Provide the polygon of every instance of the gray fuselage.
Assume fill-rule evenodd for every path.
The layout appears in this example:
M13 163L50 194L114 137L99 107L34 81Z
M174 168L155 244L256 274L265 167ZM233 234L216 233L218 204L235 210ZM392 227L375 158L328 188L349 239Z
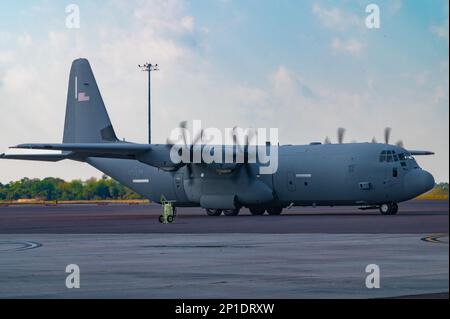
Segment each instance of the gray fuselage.
M250 174L246 174L240 169L228 174L221 174L210 166L202 164L193 165L190 176L185 165L172 173L147 165L136 160L99 158L95 157L86 158L86 162L152 201L159 202L162 196L169 200L175 201L175 206L201 206L207 208L229 208L235 206L267 205L271 206L346 205L376 205L387 202L402 202L413 198L431 189L434 185L434 180L431 174L420 168L414 158L404 149L393 145L373 143L351 143L347 144L285 145L278 147L278 169L274 174L262 175L258 174L258 163L250 164Z

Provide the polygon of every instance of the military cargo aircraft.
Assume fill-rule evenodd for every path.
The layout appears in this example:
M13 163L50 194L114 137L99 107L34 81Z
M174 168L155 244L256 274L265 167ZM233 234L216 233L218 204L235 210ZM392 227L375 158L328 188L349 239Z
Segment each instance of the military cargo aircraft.
M271 174L260 174L261 163L250 161L251 149L248 143L242 145L217 145L226 152L232 152L233 156L244 155L243 163L211 163L173 162L170 155L174 143L160 144L140 144L121 141L116 136L89 63L86 59L78 59L73 62L70 73L63 138L63 143L20 144L11 148L62 151L56 154L1 154L0 158L18 160L49 161L74 160L89 164L154 202L171 202L174 210L178 207L203 207L209 216L236 216L242 207L248 207L252 215L280 215L283 209L295 206L320 206L351 205L366 209L379 209L383 215L394 215L398 210L397 203L411 199L431 189L435 184L433 175L419 167L413 155L432 155L432 152L407 150L400 145L388 145L389 133L387 129L385 143L370 142L364 143L343 143L343 130L339 129L339 143L312 143L308 145L265 145L268 152L275 147L278 154L278 169ZM181 146L191 157L204 147L195 142Z

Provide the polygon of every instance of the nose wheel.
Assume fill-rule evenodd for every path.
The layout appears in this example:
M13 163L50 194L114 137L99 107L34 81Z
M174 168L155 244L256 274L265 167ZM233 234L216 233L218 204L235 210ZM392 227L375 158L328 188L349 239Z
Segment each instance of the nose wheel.
M397 214L398 210L398 206L397 203L396 203L390 202L392 203L384 203L380 205L379 209L381 214L384 215L393 215Z

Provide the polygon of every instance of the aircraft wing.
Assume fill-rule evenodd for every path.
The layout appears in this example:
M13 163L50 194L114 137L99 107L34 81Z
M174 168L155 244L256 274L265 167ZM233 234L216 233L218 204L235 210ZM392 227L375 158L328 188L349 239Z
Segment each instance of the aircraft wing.
M429 151L413 150L408 150L408 152L412 155L418 156L427 155L433 155L436 153Z
M88 157L124 158L134 159L139 155L151 150L151 146L147 144L138 144L122 142L116 142L112 143L73 143L53 144L49 143L29 144L22 144L10 147L14 149L26 149L49 150L59 150L64 152L60 154L0 154L0 159L28 160L41 161L47 161L54 162L66 159L82 160Z

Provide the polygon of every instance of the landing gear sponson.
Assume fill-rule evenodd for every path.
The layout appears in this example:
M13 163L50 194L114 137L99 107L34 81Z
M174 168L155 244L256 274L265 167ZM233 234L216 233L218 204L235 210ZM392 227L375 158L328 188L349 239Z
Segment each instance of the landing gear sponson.
M269 215L275 216L273 215L279 215L282 213L283 207L270 207L254 206L250 206L249 209L252 215L256 216L260 216L265 214L266 211ZM235 208L237 209L206 209L206 212L208 216L220 216L222 213L227 216L236 216L240 213L240 208Z

